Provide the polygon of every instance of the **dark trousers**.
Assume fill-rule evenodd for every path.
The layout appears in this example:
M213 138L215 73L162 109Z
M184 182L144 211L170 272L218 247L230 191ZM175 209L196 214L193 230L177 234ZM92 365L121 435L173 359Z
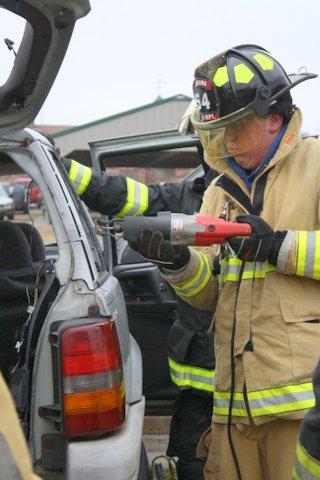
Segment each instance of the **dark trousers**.
M167 450L167 455L178 457L177 470L179 480L203 480L203 468L205 460L196 458L196 450L199 439L206 429L210 427L211 422L213 403L213 395L204 395L196 393L192 390L184 390L180 392L176 401L175 410L171 421L169 443Z
M203 470L205 462L205 459L194 459L189 461L179 458L177 464L177 471L179 480L203 480L204 478L203 474Z

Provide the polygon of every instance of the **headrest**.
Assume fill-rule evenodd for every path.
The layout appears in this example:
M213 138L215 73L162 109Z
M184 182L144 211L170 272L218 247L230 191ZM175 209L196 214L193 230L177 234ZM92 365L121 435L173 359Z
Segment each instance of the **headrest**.
M31 253L33 262L44 262L45 258L45 249L43 241L41 236L38 231L33 225L26 223L15 223L23 232L26 238L31 249Z
M0 269L5 270L13 270L32 267L32 258L29 245L27 241L26 237L20 228L12 222L1 221L0 224Z

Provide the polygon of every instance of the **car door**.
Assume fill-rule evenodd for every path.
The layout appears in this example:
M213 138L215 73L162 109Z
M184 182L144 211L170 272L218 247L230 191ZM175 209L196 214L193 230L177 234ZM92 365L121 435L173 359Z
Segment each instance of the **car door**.
M170 415L177 392L176 386L171 382L167 358L167 339L169 331L178 314L176 298L172 288L162 279L156 266L146 260L130 248L124 240L105 235L104 240L106 264L113 269L113 274L119 279L124 295L127 307L130 331L141 348L143 363L143 392L146 398L146 415ZM191 156L190 165L200 164L201 160L198 152L199 144L198 138L193 135L182 136L176 131L167 131L90 143L90 146L95 169L108 170L109 164L115 164L124 156L129 157L138 169L142 165L146 157L155 162L157 158L163 158L170 155L171 165L179 166L182 157ZM192 180L198 176L203 176L203 169L201 165L195 171L188 175L188 180ZM109 222L107 218L103 215L101 222ZM168 181L175 182L171 177Z

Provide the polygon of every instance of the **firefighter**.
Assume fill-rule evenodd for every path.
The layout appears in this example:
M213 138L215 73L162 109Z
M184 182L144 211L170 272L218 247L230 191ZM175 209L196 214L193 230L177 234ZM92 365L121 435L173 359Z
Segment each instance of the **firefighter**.
M296 458L294 467L293 480L315 480L320 478L320 446L319 442L320 434L320 363L319 361L313 376L313 384L316 402L315 406L311 408L303 420L296 450Z
M40 478L33 473L32 465L29 454L24 435L22 431L15 407L5 382L0 373L0 479L7 480L40 480Z
M212 313L195 309L177 297L178 307L178 317L171 327L167 342L171 378L179 390L171 423L167 455L178 458L177 469L179 480L202 480L204 460L196 458L196 449L199 438L210 426L211 422L213 403L212 399L214 370L213 339L212 333L207 333L212 317ZM205 178L198 178L194 181L179 183L167 183L160 185L146 185L135 181L129 177L117 176L110 176L105 173L98 174L74 160L63 159L72 185L83 201L93 210L118 217L129 215L155 215L160 211L182 212L188 214L192 214L200 209L202 197L205 187ZM206 182L210 182L215 175L214 171L207 169Z
M175 246L164 240L161 232L143 231L138 242L131 243L144 257L161 261L163 276L183 299L197 307L214 310L213 326L215 334L216 369L212 435L204 474L205 480L291 480L297 439L302 419L315 402L311 378L319 356L320 264L319 198L320 192L320 142L314 138L301 139L301 111L293 105L290 90L298 83L318 75L306 73L288 76L276 59L263 48L253 45L242 45L225 51L196 68L193 86L195 99L198 105L191 118L205 151L208 164L220 173L205 192L200 213L215 216L223 210L226 219L251 224L252 234L247 238L230 238L223 247L193 249L183 246Z

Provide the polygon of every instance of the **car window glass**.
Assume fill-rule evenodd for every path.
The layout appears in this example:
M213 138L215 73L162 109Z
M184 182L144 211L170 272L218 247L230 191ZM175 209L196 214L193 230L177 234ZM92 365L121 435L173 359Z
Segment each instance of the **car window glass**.
M15 54L18 50L21 42L26 23L26 21L21 17L5 10L1 8L0 25L1 36L0 43L1 68L0 71L0 86L5 84L11 72L15 58ZM11 35L13 31L15 35Z
M123 175L145 184L159 184L167 182L179 182L195 168L200 162L198 151L196 147L192 147L174 148L166 150L158 150L152 146L149 151L122 153L118 154L114 152L102 155L105 168L110 175Z
M74 204L78 211L80 219L88 240L91 246L91 250L93 254L95 259L95 263L96 267L99 272L103 272L105 269L102 250L100 243L95 231L94 221L93 223L94 216L90 217L89 212L87 208L75 192L73 188L70 183L67 173L64 168L61 167L61 161L54 150L50 152L54 159L59 170L66 183L66 184L73 199Z
M0 221L12 221L16 223L23 224L27 223L34 226L38 231L45 245L56 243L54 232L47 213L42 194L38 186L33 182L31 178L22 172L18 173L4 174L5 172L0 171ZM7 201L4 200L6 194Z

